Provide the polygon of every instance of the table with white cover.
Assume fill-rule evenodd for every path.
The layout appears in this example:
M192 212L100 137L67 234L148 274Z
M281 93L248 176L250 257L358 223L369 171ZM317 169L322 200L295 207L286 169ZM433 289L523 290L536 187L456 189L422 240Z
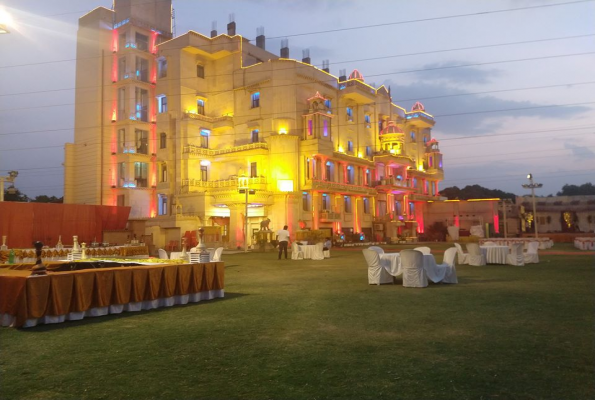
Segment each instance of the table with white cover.
M302 252L303 254L303 258L306 259L312 259L313 254L315 253L316 245L298 245L298 250Z
M575 247L582 250L595 250L595 237L579 237L575 238L574 243Z
M529 243L535 241L539 242L539 249L542 250L547 249L553 247L553 242L550 238L546 237L541 237L539 238L488 238L479 240L479 244L482 245L486 242L492 242L498 245L503 245L510 246L516 243L523 243L526 251Z
M487 264L507 264L507 256L510 251L508 246L493 245L495 246L479 246L482 252L486 259Z
M437 264L434 255L430 254L429 255L423 254L423 268L431 281L435 283L439 282L443 280L447 271L442 265ZM380 255L381 265L387 269L391 275L396 276L402 275L403 271L400 259L400 253L385 253Z

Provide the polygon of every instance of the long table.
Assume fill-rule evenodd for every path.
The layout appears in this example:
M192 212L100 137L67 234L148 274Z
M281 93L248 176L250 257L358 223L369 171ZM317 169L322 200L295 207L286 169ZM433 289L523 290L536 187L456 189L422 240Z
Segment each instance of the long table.
M89 257L101 257L105 256L112 257L148 256L149 250L146 245L128 245L126 246L92 247L86 249L86 255ZM67 255L72 252L72 248L64 248L60 249L52 248L47 248L42 250L41 258L45 261L54 261L62 259L66 259ZM20 263L35 262L36 258L35 249L13 249L15 254L15 262ZM0 250L0 263L6 263L8 259L10 250Z
M93 269L63 272L51 272L43 276L31 276L31 271L0 269L0 321L2 326L21 327L29 327L45 323L58 323L70 320L79 320L86 317L120 313L126 311L139 311L224 297L224 265L221 261L213 263L143 266Z
M479 240L479 244L483 245L487 242L492 242L498 245L502 245L509 246L516 243L523 243L526 250L529 243L535 241L539 242L539 249L543 250L553 247L553 242L550 238L546 237L541 237L539 238L487 238Z

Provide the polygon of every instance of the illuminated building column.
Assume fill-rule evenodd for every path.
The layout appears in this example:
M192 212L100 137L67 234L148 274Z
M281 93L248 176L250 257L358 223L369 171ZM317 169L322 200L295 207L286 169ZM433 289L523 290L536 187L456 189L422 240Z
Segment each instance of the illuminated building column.
M234 249L242 246L244 242L244 216L243 218L244 210L244 204L230 204L229 207L230 213L229 236L229 246Z
M312 221L313 229L315 230L319 229L320 208L320 196L319 192L315 191L312 191Z

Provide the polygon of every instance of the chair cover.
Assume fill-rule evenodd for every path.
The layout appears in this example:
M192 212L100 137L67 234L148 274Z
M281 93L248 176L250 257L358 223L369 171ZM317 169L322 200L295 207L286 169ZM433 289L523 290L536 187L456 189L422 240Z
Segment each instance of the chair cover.
M368 266L368 280L369 284L374 284L379 285L385 283L393 283L393 278L387 270L381 265L380 261L380 257L376 251L368 249L364 249L363 252L364 257Z
M524 264L524 257L523 250L524 244L522 243L515 243L510 246L511 252L511 253L507 255L507 264L512 265L519 266L523 266Z
M525 264L534 263L539 263L538 251L539 247L539 242L529 242L527 251L524 254L524 262Z
M470 235L476 236L482 238L484 237L484 231L482 226L480 225L470 226Z
M326 258L330 258L330 249L328 250L323 250L324 256Z
M403 287L428 287L428 281L426 273L423 267L423 253L415 250L402 250L400 253L401 264L403 271Z
M457 226L448 226L447 229L448 234L453 241L458 240L459 240L459 227Z
M414 248L414 250L422 252L424 255L428 255L431 254L431 249L428 247L423 246L421 247Z
M457 251L456 247L451 247L445 251L442 265L446 268L446 274L442 282L445 283L450 283L455 284L459 282L457 277L456 270L455 259L457 255Z
M163 249L158 249L159 258L162 259L169 259L167 252Z
M293 242L292 245L291 256L292 260L302 260L304 259L304 255L302 251L299 251L299 246L298 248L297 242Z
M487 264L485 255L481 251L480 246L476 243L467 243L466 246L468 253L468 264L474 266L484 266Z
M316 244L313 252L312 253L312 260L324 260L325 256L324 258L323 246L324 247L322 242Z
M220 247L216 249L211 259L211 261L216 262L220 262L221 260L222 253L223 249L223 247Z
M460 244L456 243L454 243L455 246L457 250L458 258L458 263L461 265L468 264L468 254L464 252Z
M376 246L371 246L367 249L375 251L380 255L384 254L384 250L380 247Z

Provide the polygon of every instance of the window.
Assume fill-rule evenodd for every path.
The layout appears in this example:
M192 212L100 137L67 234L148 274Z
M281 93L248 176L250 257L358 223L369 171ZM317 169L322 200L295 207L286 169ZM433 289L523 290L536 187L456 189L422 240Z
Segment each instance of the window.
M428 140L428 138L429 137L425 136L424 135L423 140L424 145L426 145Z
M353 152L353 143L352 141L348 141L347 144L347 151L349 152Z
M144 82L148 82L149 78L149 63L147 59L140 57L136 56L136 63L135 65L136 69L135 71L136 79Z
M250 177L256 177L258 176L257 169L257 164L256 162L252 162L250 165Z
M325 170L326 180L331 182L334 181L333 178L333 172L332 163L329 161L327 161L325 166Z
M433 166L433 158L431 155L429 158L429 167L432 168Z
M326 107L326 108L330 110L332 107L332 103L330 99L326 99L324 102L324 103Z
M395 214L397 217L401 216L403 212L402 207L402 202L400 201L395 201Z
M423 181L424 185L424 194L428 194L429 190L429 182L426 180Z
M347 107L346 110L346 114L348 122L349 121L353 121L353 109L351 107Z
M330 211L330 199L328 195L329 194L322 194L322 210L325 211Z
M370 169L366 169L365 178L366 176L366 184L369 186L371 186L372 182L371 181L371 173Z
M167 136L165 132L161 132L160 135L160 149L165 149L167 146Z
M201 115L205 115L205 101L202 99L198 99L197 102L197 114Z
M148 51L149 48L148 43L148 36L141 34L137 32L135 37L136 39L136 48L139 50L144 51Z
M409 218L415 218L415 204L413 202L409 202Z
M200 174L201 172L201 181L208 181L208 166L204 165L201 165Z
M127 74L126 67L126 57L120 57L118 60L118 80L122 80L128 77L126 74Z
M350 196L344 196L344 209L345 213L352 213L352 209L351 198Z
M149 105L148 91L137 87L135 90L135 97L136 111L134 119L146 122L148 122L148 103Z
M196 68L196 73L198 78L200 78L204 79L205 75L205 70L203 65L197 65Z
M347 183L350 184L354 184L354 169L352 166L348 166L347 169Z
M324 137L328 137L328 121L325 119L324 118L323 125L323 135Z
M417 178L413 178L412 183L412 187L417 188Z
M308 158L306 158L306 176L309 180L310 176L311 166L310 159Z
M167 97L164 95L157 97L158 101L158 113L163 113L167 112Z
M379 217L383 217L386 215L387 211L387 206L386 201L379 201L381 200L377 201L378 207L378 215Z
M258 92L256 92L251 95L251 108L256 108L260 106L260 93Z
M363 210L364 214L370 214L370 209L369 198L365 197L363 199Z
M166 215L168 214L167 209L167 196L162 194L158 194L158 215Z
M311 120L308 120L308 129L307 127L308 136L311 136L313 132L313 120L309 119Z
M251 133L251 139L252 143L256 143L259 142L259 130L257 129L253 129Z
M140 130L136 129L135 133L136 153L144 154L148 154L148 136L149 132L144 130Z
M383 128L383 121L381 118L378 122L378 131L381 132Z
M302 203L303 211L310 211L310 200L309 196L307 192L303 192L302 197Z
M135 187L146 188L148 185L148 164L143 162L134 162L135 182Z
M167 165L164 163L163 163L159 166L161 167L160 182L167 182L168 180Z
M127 129L123 128L118 130L118 153L123 153L127 152L126 145L126 130Z
M416 139L416 135L414 131L410 131L410 136L412 141L415 141Z
M167 77L167 74L168 64L166 59L159 59L158 62L158 78L163 78Z
M371 157L372 155L372 153L371 146L366 146L365 150L365 154L367 157Z
M126 88L123 87L118 89L118 105L117 118L118 120L122 120L127 119L126 112Z
M125 49L126 45L127 38L127 34L124 32L119 35L119 50L121 51Z
M200 146L203 148L208 148L209 146L209 137L210 131L202 129L200 133Z
M366 114L365 116L365 120L366 128L370 128L371 126L371 119L369 114Z
M118 186L123 188L126 182L126 163L122 163L124 162L118 164Z

